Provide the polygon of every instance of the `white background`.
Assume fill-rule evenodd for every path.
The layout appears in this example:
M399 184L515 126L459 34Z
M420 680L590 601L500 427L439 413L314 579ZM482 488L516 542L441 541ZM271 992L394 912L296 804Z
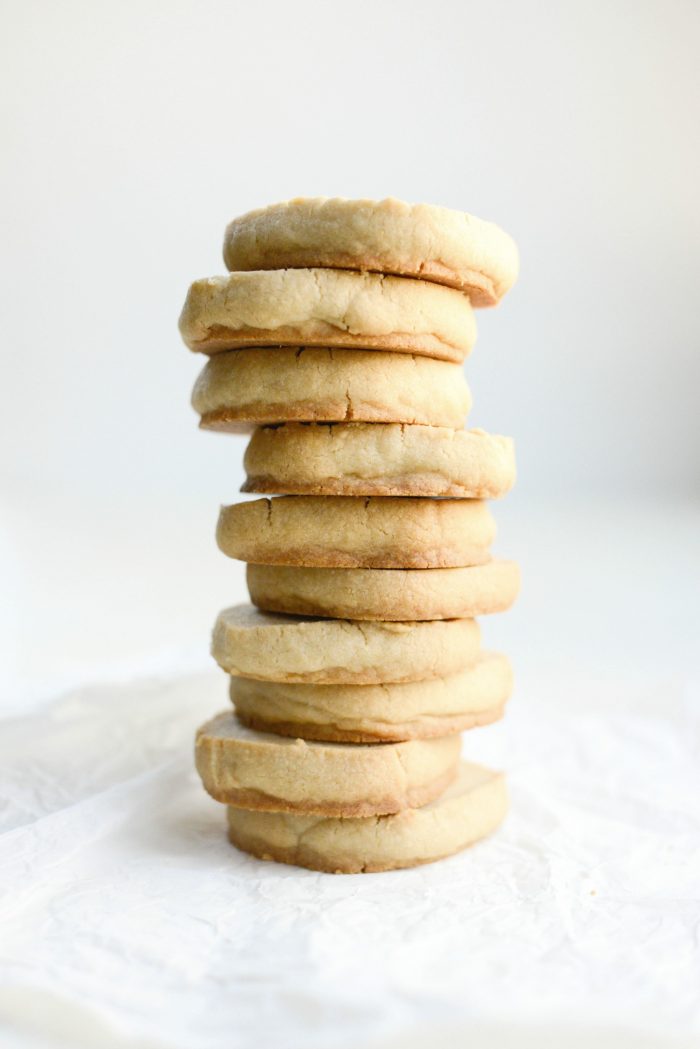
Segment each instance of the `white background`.
M187 399L200 362L179 341L176 319L189 281L222 271L220 244L227 220L249 208L297 195L394 196L467 210L501 224L520 243L521 281L498 309L479 312L479 342L465 369L475 397L472 423L517 438L519 487L495 512L501 525L500 551L522 560L525 590L516 611L486 628L519 668L521 715L545 693L571 718L627 696L661 713L692 691L698 636L700 448L698 302L700 212L698 208L700 7L684 1L420 3L41 2L3 3L0 65L3 161L0 182L3 308L0 459L3 707L17 715L79 685L206 670L210 624L218 608L243 597L242 566L224 561L212 541L218 503L234 501L242 478L243 439L199 433ZM689 1011L675 1010L670 998L674 1033L689 1031ZM619 759L644 780L642 749ZM600 725L600 747L617 761L607 726ZM221 679L206 677L208 696L224 695ZM661 770L680 765L670 748ZM673 729L680 746L688 733L680 722ZM629 1026L633 1007L614 1021Z
M187 399L200 362L181 345L175 323L190 279L223 271L220 248L225 222L251 207L296 195L395 196L461 208L501 223L520 243L522 279L499 309L480 312L480 339L466 370L475 395L473 424L516 436L521 482L500 516L504 527L517 508L603 499L639 499L638 529L671 499L696 497L700 486L698 303L699 257L697 63L699 12L694 2L477 3L54 3L29 1L6 6L2 40L4 324L0 460L10 528L24 555L13 598L26 619L38 603L72 629L55 645L48 627L16 639L13 675L40 692L56 674L88 673L127 656L139 664L171 649L203 666L212 609L242 592L240 568L222 561L210 540L218 503L234 500L241 480L242 440L198 433ZM116 616L105 640L104 614Z

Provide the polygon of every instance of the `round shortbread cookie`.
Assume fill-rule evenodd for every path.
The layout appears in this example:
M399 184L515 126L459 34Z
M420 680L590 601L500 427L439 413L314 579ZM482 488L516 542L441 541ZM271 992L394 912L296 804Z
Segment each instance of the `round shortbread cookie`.
M217 618L212 639L212 656L228 674L261 680L329 684L372 684L388 682L416 681L453 674L473 664L479 653L480 631L477 623L470 619L408 623L374 623L285 616L262 613L248 604L225 609Z
M518 593L520 580L518 565L513 561L491 560L484 564L470 567L426 569L344 569L248 564L247 583L252 603L264 611L357 620L402 621L442 620L471 618L504 611L512 605Z
M492 833L506 817L508 802L505 780L502 774L474 764L461 762L455 781L440 798L424 806L377 818L353 819L322 818L285 813L263 813L228 808L229 839L238 848L261 859L273 860L330 873L369 873L416 866L450 856Z
M464 498L496 498L508 493L515 480L515 461L513 443L510 438L488 434L481 430L456 431L442 427L360 423L317 424L290 423L275 427L260 427L253 433L243 458L248 478L241 490L261 493L370 496L450 496Z
M517 280L519 263L517 247L511 237L496 225L463 212L426 204L410 204L391 198L379 201L333 198L300 198L252 211L232 221L225 231L224 260L229 270L266 270L287 267L332 267L416 277L466 291L475 306L494 306Z
M290 739L253 730L241 724L233 713L225 712L198 729L195 748L196 765L206 791L218 801L237 807L267 811L286 811L357 817L392 813L425 804L441 794L455 777L460 751L459 736L372 745L311 742Z
M180 332L188 348L210 354L247 346L313 346L395 351L461 363L475 343L476 329L472 308L466 296L458 291L424 282L374 274L320 269L266 269L201 279L191 284L179 321Z
M192 398L193 407L200 415L202 428L243 433L258 424L292 421L336 422L349 420L425 424L462 429L471 405L471 396L461 366L414 355L321 348L257 348L235 350L210 358L196 381Z
M507 657L494 653L482 653L474 666L451 676L418 682L377 685L316 685L267 682L231 677L230 696L240 720L254 729L305 739L358 743L440 737L490 723L500 718L512 691L512 671Z
M485 502L478 500L413 498L409 497L359 498L344 496L286 496L254 500L224 507L220 511L216 534L219 547L227 556L251 563L333 568L426 568L459 567L483 563L489 559L489 548L495 536L495 521Z

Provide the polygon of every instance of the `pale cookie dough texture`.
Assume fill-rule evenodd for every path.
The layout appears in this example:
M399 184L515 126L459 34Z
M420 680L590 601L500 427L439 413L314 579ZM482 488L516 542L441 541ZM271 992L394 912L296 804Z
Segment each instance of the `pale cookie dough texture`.
M477 334L472 308L466 296L457 291L424 282L337 270L282 269L237 273L198 280L191 285L179 321L180 332L188 348L210 354L247 346L313 346L395 351L416 354L459 363L470 353Z
M244 433L256 424L296 421L336 422L349 420L425 424L463 429L471 403L471 396L461 366L414 355L321 348L257 348L230 351L210 358L196 382L192 398L193 407L200 415L202 428Z
M434 205L410 204L391 198L380 201L321 198L315 199L300 198L253 211L233 220L227 228L224 241L224 260L229 270L267 270L288 267L328 267L385 273L425 279L465 291L475 306L494 306L517 280L519 262L517 248L512 239L496 225L461 212Z
M253 434L244 456L247 479L241 490L260 493L371 496L447 496L465 498L497 498L507 493L515 481L515 458L512 439L478 430L458 431L443 427L390 424L351 423L325 424L290 423L275 427L260 427Z
M383 744L355 745L294 740L252 730L239 723L234 714L229 712L218 715L198 730L195 747L196 766L207 792L220 802L248 809L326 814L331 816L362 817L391 813L426 804L445 790L456 776L461 740L456 736Z
M424 806L377 818L342 819L281 813L264 813L228 808L229 838L235 846L257 857L331 873L351 873L374 872L410 867L447 857L484 838L496 829L506 816L508 801L505 780L502 774L474 764L463 762L453 783L440 798Z
M362 743L439 737L491 723L501 717L512 690L512 671L507 657L496 653L482 653L473 666L450 676L417 682L375 685L316 685L258 681L237 677L231 677L230 696L240 720L252 728L304 739Z
M472 619L405 623L373 623L284 616L264 613L246 604L223 610L217 618L212 639L212 656L228 674L267 681L331 684L374 684L388 682L418 681L453 674L473 664L478 656L480 641L479 625Z
M220 511L216 534L218 546L226 555L249 563L291 565L312 567L408 569L454 567L481 564L489 559L489 548L495 537L495 521L485 502L479 500L414 498L408 497L363 498L323 496L284 496L254 500L224 507Z
M403 570L314 568L248 564L247 583L252 603L264 611L357 620L404 621L443 620L475 617L504 611L513 604L519 589L519 570L515 561L493 560L482 565L458 568Z

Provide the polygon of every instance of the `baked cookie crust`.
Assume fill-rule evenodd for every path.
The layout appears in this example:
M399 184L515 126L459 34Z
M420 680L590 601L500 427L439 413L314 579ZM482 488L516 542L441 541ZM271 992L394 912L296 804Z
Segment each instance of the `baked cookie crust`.
M413 355L323 348L293 348L259 348L234 350L211 357L197 379L193 390L192 406L201 415L201 428L232 432L249 432L255 425L293 421L336 422L351 420L435 425L462 429L471 405L471 395L460 365Z
M484 564L469 567L436 569L338 569L248 564L247 583L252 603L264 611L357 620L404 621L445 620L474 617L505 611L513 604L519 590L520 576L517 563L505 560L491 560Z
M334 568L359 568L410 569L460 567L483 563L489 559L489 548L495 537L496 525L486 503L480 500L417 498L413 497L355 498L348 496L281 496L247 501L221 508L216 531L217 544L227 556L252 563Z
M410 204L390 197L380 201L334 198L297 198L250 212L230 222L224 237L224 260L229 270L274 269L285 267L328 267L402 275L446 285L466 292L475 306L492 306L499 302L517 279L519 264L517 247L508 234L494 224L459 211L428 204Z
M476 338L476 326L470 300L459 291L420 281L333 269L277 269L235 273L196 280L190 287L178 322L182 338L190 349L210 355L247 346L315 346L378 350L414 354L460 363L470 353Z
M510 663L505 655L490 652L481 654L473 666L450 676L409 683L373 685L317 685L271 682L231 677L230 696L239 720L253 728L298 738L347 742L372 742L439 737L491 723L501 717L512 690L513 680Z
M480 631L476 620L466 619L425 622L375 623L270 614L262 612L250 605L238 605L222 611L217 618L212 637L212 656L228 674L262 680L330 684L375 684L389 682L418 681L452 674L473 664L477 658L480 645Z
M462 761L455 780L442 796L423 807L404 810L398 814L366 819L332 819L283 813L261 813L228 808L228 837L236 847L261 859L272 860L329 873L371 873L416 866L453 855L489 835L499 826L507 814L508 800L504 775L483 767Z
M196 766L206 790L215 800L240 808L356 817L383 814L425 804L443 792L456 775L461 740L455 736L405 742L355 745L327 742L309 742L256 731L241 724L233 712L224 712L198 729L195 746Z
M276 427L266 426L255 429L243 457L247 479L242 488L244 492L355 496L407 496L476 498L500 498L514 485L516 473L513 443L510 438L486 433L482 430L457 431L442 427L348 422L328 425L289 423Z

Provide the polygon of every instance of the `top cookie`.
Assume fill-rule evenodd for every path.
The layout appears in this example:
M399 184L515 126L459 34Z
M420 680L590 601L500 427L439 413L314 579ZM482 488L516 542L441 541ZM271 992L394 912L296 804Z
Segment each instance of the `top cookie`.
M391 198L379 201L332 198L299 198L247 213L228 224L224 240L224 260L229 270L260 270L313 267L328 267L416 277L465 291L474 306L495 306L516 281L518 273L518 252L514 241L496 225L468 214L433 205L407 203Z

